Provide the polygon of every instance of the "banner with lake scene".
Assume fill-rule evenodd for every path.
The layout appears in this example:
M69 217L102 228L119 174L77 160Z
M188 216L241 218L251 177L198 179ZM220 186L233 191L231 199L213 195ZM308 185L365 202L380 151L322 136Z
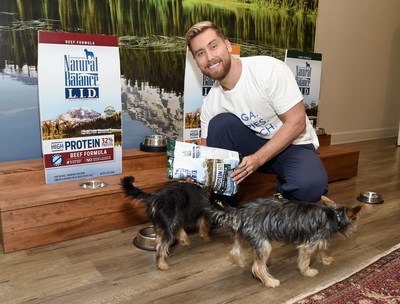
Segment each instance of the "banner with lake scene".
M39 31L38 36L38 75L39 107L41 126L42 150L44 162L46 183L52 183L91 178L122 173L121 85L118 40L117 36L83 34Z
M240 45L240 57L265 55L284 60L286 49L314 52L318 0L307 1L299 0L292 1L260 0L189 1L95 0L65 1L41 0L0 0L0 74L1 110L0 129L4 131L1 138L8 144L0 145L0 162L42 158L41 124L39 114L38 87L38 31L118 36L119 45L122 112L122 150L138 149L143 141L144 136L158 134L181 141L183 140L184 117L184 94L184 87L186 52L187 47L184 37L185 33L194 23L206 20L213 20L220 26L228 40L234 45ZM185 131L196 135L196 129L192 128ZM196 110L188 107L189 112Z
M192 55L190 50L187 47L184 84L184 118L183 137L183 141L200 144L201 135L200 114L200 109L204 99L213 85L214 80L203 74L197 66L196 62ZM232 45L232 50L231 54L236 57L240 56L240 45Z

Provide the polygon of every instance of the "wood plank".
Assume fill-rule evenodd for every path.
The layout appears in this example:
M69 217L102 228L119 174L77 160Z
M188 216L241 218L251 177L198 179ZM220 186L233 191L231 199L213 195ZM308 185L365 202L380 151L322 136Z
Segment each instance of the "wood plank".
M12 231L3 233L3 247L4 253L13 252L19 250L56 243L63 241L100 233L104 232L142 224L147 222L144 206L138 208L111 213L96 215L70 221L35 227L22 230Z
M329 134L326 134L322 135L318 135L318 138L320 146L329 146L331 143L331 135Z
M121 193L120 182L120 178L125 175L132 175L136 177L137 186L146 189L154 189L161 186L170 181L165 175L165 168L150 169L131 172L125 172L121 175L105 176L100 179L108 183L107 187L96 189L83 189L78 186L83 180L51 184L46 184L42 182L28 186L17 186L2 189L8 194L0 200L0 208L2 212L42 205L82 199L96 197L100 199L102 195Z
M0 171L0 189L6 191L15 188L16 184L24 184L28 187L33 184L41 184L45 185L45 174L41 159L34 159L27 161L3 162ZM166 168L166 153L155 153L143 152L139 150L135 150L123 157L123 174L126 172L133 172L150 169ZM69 182L64 182L61 184L68 183Z
M141 206L140 202L135 203L126 199L123 193L116 194L106 194L99 197L84 198L71 201L65 201L55 204L47 204L25 208L2 212L3 232L13 232L46 225L50 225L82 219L89 217L127 211Z
M328 181L331 182L339 180L356 176L358 170L359 152L358 150L335 146L323 146L318 149L318 152L325 167L328 175Z

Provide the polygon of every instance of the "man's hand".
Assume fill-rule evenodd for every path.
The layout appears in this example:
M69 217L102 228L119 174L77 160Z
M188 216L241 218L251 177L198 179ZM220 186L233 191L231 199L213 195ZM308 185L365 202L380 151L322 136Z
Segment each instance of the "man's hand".
M243 158L242 161L234 171L231 175L233 181L238 183L239 184L240 183L247 177L254 172L263 164L257 156L256 154L252 154Z

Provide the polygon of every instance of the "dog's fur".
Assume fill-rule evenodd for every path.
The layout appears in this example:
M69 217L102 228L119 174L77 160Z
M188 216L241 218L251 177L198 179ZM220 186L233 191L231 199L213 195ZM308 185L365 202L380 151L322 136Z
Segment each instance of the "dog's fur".
M264 285L271 287L279 286L280 282L268 273L267 263L271 250L270 241L274 240L288 244L296 244L299 251L298 260L298 268L303 276L312 277L318 274L318 270L310 268L310 259L315 251L319 251L319 256L322 263L328 266L334 258L327 256L326 251L333 236L338 233L346 237L355 229L355 222L363 204L350 208L339 206L326 199L324 204L315 204L268 197L256 199L238 208L225 207L221 208L209 207L206 212L210 215L212 220L227 227L232 228L235 234L235 240L230 255L232 263L244 267L244 260L243 251L247 240L247 242L254 253L254 261L252 267L252 272L255 277L261 280Z
M157 267L161 270L165 270L169 268L166 260L169 254L170 248L177 239L181 245L189 245L190 241L187 235L187 231L195 228L199 228L199 236L204 239L209 239L210 224L204 215L205 208L210 206L210 192L206 189L202 188L196 184L184 182L171 182L154 192L150 193L144 192L133 185L134 177L127 176L121 179L121 185L125 192L126 196L135 199L141 199L147 206L147 216L149 220L153 222L156 233L156 261Z

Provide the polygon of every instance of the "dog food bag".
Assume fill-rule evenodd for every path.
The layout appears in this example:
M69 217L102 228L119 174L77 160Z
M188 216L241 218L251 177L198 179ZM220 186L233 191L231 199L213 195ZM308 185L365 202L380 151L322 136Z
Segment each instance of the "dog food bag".
M210 187L215 193L230 196L234 195L239 189L238 184L231 179L230 174L238 165L240 161L240 157L238 152L224 149L207 147L195 144L168 139L167 146L167 171L166 176L171 179L185 180L188 177L205 187Z

